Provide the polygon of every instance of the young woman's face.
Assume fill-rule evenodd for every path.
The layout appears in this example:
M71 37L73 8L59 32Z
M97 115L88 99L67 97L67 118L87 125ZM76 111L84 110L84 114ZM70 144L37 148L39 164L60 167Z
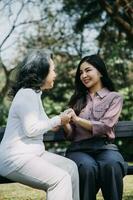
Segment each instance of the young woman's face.
M101 75L99 71L92 65L86 62L85 62L81 64L80 69L80 79L82 82L88 89L93 91L94 89L94 91L98 90L102 88Z
M53 61L54 60L50 59L50 65L49 72L45 80L44 79L44 84L42 85L41 90L43 90L53 88L54 83L56 76L55 70L55 66Z

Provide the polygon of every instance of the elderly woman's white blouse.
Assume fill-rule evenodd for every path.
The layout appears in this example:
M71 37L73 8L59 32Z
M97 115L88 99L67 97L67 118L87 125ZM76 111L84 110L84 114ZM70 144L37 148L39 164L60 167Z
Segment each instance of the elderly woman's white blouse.
M61 124L61 120L59 116L56 116L50 119L47 116L42 105L41 98L41 92L37 93L32 89L20 89L17 93L13 100L9 113L7 124L5 132L4 137L0 145L0 174L5 176L21 167L28 161L33 158L37 155L41 155L45 149L43 141L43 134L49 130Z

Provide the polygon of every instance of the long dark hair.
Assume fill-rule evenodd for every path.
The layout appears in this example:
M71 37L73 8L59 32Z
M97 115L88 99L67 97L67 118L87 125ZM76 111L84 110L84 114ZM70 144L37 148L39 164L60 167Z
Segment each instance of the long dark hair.
M16 78L14 82L11 87L11 89L9 92L9 96L11 99L16 95L17 91L21 88L31 88L38 92L39 92L43 82L47 76L49 72L50 64L50 57L52 60L53 56L52 54L49 50L39 49L33 49L35 50L30 50L29 52L22 62L18 65L17 70Z
M87 100L86 98L88 90L85 86L80 79L80 67L82 63L86 62L92 65L99 71L102 76L101 77L101 81L104 87L106 87L108 90L113 91L115 90L114 85L108 74L105 64L99 55L95 54L95 55L86 56L83 58L81 60L78 65L77 72L76 70L75 83L75 89L74 93L71 98L69 104L69 106L73 108L75 110L76 114L79 114L81 110L82 109L86 106Z

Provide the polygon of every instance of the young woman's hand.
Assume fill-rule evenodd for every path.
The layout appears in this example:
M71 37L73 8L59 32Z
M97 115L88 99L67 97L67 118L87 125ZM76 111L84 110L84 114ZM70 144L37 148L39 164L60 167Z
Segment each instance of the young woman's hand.
M75 123L77 122L78 118L78 117L74 111L74 109L72 113L71 111L71 121Z

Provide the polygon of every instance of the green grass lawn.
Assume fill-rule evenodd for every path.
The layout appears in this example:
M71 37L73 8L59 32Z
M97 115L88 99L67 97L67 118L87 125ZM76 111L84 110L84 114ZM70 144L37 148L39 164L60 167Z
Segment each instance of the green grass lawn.
M34 189L31 188L17 183L13 183L15 184L1 184L0 187L0 200L45 200L45 192ZM124 193L123 200L133 200L133 176L126 176L124 179ZM99 192L97 200L103 200L102 196L101 196L100 192Z

